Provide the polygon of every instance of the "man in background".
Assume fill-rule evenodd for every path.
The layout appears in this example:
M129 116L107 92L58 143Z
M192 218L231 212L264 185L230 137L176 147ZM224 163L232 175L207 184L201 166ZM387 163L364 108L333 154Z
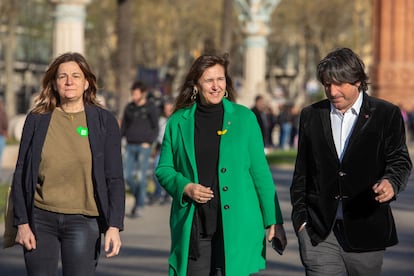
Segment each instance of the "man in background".
M147 185L147 172L151 155L152 146L157 137L158 133L159 110L153 103L147 100L147 88L142 82L138 81L131 86L131 96L132 100L125 108L121 124L121 135L126 138L125 157L124 166L126 182L135 198L135 202L131 210L130 217L136 217L142 215L142 211L145 205Z

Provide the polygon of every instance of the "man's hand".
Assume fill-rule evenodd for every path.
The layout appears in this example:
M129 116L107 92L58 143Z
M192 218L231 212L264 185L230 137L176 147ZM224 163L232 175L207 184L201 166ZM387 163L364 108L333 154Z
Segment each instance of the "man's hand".
M388 179L383 179L378 183L377 183L373 186L373 190L377 195L375 198L375 200L381 203L391 200L395 195L394 189Z

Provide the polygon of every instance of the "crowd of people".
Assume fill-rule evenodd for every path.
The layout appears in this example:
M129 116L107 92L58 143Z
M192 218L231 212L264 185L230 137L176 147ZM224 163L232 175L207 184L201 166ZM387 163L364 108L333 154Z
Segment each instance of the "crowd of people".
M324 88L327 99L307 106L299 113L296 107L288 103L280 106L277 115L273 112L263 95L257 95L254 106L250 109L236 103L236 91L228 71L229 55L202 55L193 62L175 99L168 97L162 99L160 107L149 99L147 86L141 81L133 82L130 89L131 98L119 120L98 101L96 77L83 56L77 53L65 53L53 60L43 78L43 88L25 122L12 187L14 225L17 229L16 243L21 244L28 275L55 275L60 261L64 275L93 275L98 263L103 233L106 257L118 256L122 244L120 233L124 228L124 216L136 219L145 214L146 205L168 203L171 207L170 225L171 243L168 275L226 276L255 274L266 267L266 241L270 242L280 255L288 244L277 190L265 154L267 148L298 149L290 192L292 208L292 222L300 247L299 254L307 275L380 275L385 248L398 242L390 204L405 187L412 167L406 144L404 113L396 105L367 95L368 80L363 61L349 48L339 48L329 53L317 66L317 77ZM129 191L135 200L131 210L125 210L125 195ZM276 126L279 132L277 145L272 141ZM153 183L152 192L148 187L149 182Z
M277 112L275 112L274 108L269 104L269 100L263 95L256 95L254 105L251 109L255 114L261 130L266 151L274 149L288 150L289 149L297 149L298 128L299 124L299 109L291 103L287 103L279 104Z

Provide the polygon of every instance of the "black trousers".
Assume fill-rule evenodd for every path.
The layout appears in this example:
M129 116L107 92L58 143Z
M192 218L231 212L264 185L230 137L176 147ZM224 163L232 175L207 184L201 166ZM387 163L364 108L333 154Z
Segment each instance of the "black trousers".
M187 276L225 276L224 265L224 247L222 237L223 236L217 235L212 238L200 238L199 243L200 257L195 260L189 257L187 271Z
M36 240L37 244L36 249L28 251L24 248L24 255L27 272L29 276L39 276L37 275L51 276L58 275L58 264L60 258L62 263L62 271L64 276L69 276L73 275L80 276L89 276L94 275L99 258L101 241L99 228L97 218L80 215L76 215L60 214L35 208L33 218L36 229Z

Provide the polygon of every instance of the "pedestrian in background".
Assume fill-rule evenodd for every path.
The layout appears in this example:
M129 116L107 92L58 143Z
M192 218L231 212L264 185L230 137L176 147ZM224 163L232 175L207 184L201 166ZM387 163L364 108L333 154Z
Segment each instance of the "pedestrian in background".
M125 155L125 178L132 194L134 195L135 201L129 215L133 218L142 215L147 195L147 173L151 156L152 146L156 139L158 134L158 130L159 110L154 104L147 99L147 88L144 83L138 81L133 83L131 90L131 96L132 100L125 108L121 124L121 130L122 136L126 138Z
M120 232L123 228L125 193L123 178L120 132L117 121L111 113L100 106L96 99L97 86L96 78L83 56L77 53L65 53L53 60L43 78L43 88L25 122L21 139L19 152L12 185L12 190L14 205L14 223L18 228L16 241L23 246L27 275L57 275L59 258L61 258L63 275L93 275L96 269L100 252L101 240L101 232L105 234L104 248L107 258L118 255L121 245Z
M285 150L289 149L290 145L291 138L291 134L293 123L293 117L292 110L293 106L289 103L286 103L281 105L280 112L277 119L279 126L279 148Z
M173 111L174 107L174 101L172 98L168 98L163 101L162 106L163 112L159 119L159 132L156 141L153 164L154 178L155 187L154 192L151 196L150 203L153 204L156 202L163 204L170 202L170 197L168 193L163 189L155 175L155 170L158 165L160 155L160 151L165 131L166 124L168 119L171 115Z
M263 138L254 112L243 106L235 103L235 92L228 70L228 56L202 55L192 65L176 100L174 112L168 120L162 145L159 164L156 170L156 175L161 184L173 198L170 221L172 245L169 260L169 275L192 276L228 275L226 276L249 275L265 268L265 229L268 229L267 239L271 240L275 235L286 245L286 238L283 226L283 221L273 180L264 152Z
M266 150L272 148L273 146L272 134L275 123L275 117L271 109L267 104L265 98L261 95L257 95L255 98L255 103L251 110L252 110L256 117L263 137L264 145Z
M390 103L370 96L366 92L368 88L368 79L363 62L350 48L339 48L328 54L317 66L317 76L324 88L327 98L303 109L300 117L299 140L298 151L291 189L292 215L293 226L298 236L301 259L306 271L306 275L373 275L380 275L385 248L397 244L398 240L390 204L405 187L412 167L406 143L404 122L399 107Z

